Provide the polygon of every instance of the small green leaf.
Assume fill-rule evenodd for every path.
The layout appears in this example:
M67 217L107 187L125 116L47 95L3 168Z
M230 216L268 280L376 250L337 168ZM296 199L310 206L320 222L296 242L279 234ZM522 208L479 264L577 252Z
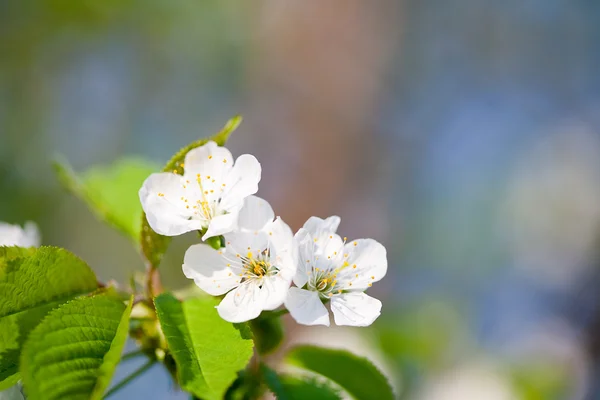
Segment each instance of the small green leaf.
M263 379L269 388L278 400L303 400L307 399L316 400L341 400L342 398L336 389L324 382L320 382L313 378L300 378L287 375L279 375L274 371L263 365L261 368Z
M198 396L203 396L208 399L214 398L203 376L198 359L195 356L193 346L183 311L182 303L170 294L162 294L154 299L157 314L170 351L177 365L178 381L182 388Z
M250 321L250 326L254 335L256 347L260 354L267 354L277 349L283 340L284 336L283 326L279 317L270 317L268 312L264 312L260 317Z
M25 391L29 400L87 399L92 400L101 399L110 381L118 362L127 337L132 300L127 306L109 291L95 296L78 298L67 303L52 311L31 333L24 347L21 359L21 369Z
M198 140L183 148L173 156L163 169L163 172L171 172L183 175L183 168L182 164L187 153L193 149L201 146L212 140L219 146L224 146L231 133L239 126L242 120L241 116L235 116L227 122L221 131L211 137ZM141 245L143 253L151 266L158 267L167 249L171 239L170 237L160 235L152 230L147 221L145 214L143 213L141 231Z
M311 346L300 346L291 350L287 357L288 363L314 372L328 378L343 388L349 395L358 400L382 399L381 400L394 399L394 393L387 379L370 361L365 358L354 355L347 351L322 348Z
M100 219L107 222L128 237L135 243L139 243L140 237L139 222L143 212L139 199L138 192L146 178L159 168L153 164L137 158L123 159L108 167L94 167L78 176L71 168L66 161L56 161L53 166L63 186L76 196L82 199Z
M182 303L169 294L162 294L155 299L158 316L170 350L177 364L179 376L183 388L190 391L196 396L207 399L220 399L237 377L237 372L245 367L253 354L253 343L250 337L250 333L245 325L233 325L220 318L215 308L219 301L211 297L207 297L191 299Z
M0 247L0 390L13 384L18 380L19 360L22 346L30 333L50 310L77 296L95 291L98 285L95 275L82 260L66 250L52 247L42 247L38 249L24 249L16 247Z

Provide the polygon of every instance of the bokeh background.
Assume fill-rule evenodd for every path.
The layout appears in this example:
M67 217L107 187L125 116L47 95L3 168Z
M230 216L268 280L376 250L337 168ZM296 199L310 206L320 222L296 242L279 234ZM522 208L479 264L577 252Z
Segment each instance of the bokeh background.
M388 247L389 275L369 291L384 302L382 316L370 329L302 329L286 318L290 343L309 342L350 349L373 359L389 376L402 400L600 399L600 257L598 251L600 224L600 2L589 0L377 0L278 1L116 0L95 1L43 0L36 1L0 0L0 220L18 224L30 219L40 225L44 243L66 247L88 261L102 279L123 281L144 268L137 253L121 235L97 221L84 204L61 189L49 165L55 155L64 155L78 171L134 154L161 165L182 145L217 131L229 117L241 113L245 120L228 145L234 154L253 153L262 162L264 172L259 192L296 231L309 216L341 215L341 236L376 238ZM187 399L172 386L166 374L158 367L113 398L118 399ZM198 239L191 235L175 240L163 269L165 283L172 288L186 285L179 266L186 246ZM135 368L133 362L121 366L120 376Z

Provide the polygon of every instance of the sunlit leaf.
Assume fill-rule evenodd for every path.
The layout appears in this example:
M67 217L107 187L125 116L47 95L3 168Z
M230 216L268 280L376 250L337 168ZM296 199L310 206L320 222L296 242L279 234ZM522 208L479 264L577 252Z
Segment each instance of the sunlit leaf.
M0 390L14 384L19 378L19 361L21 348L31 330L35 328L47 313L54 308L77 296L93 292L98 286L96 277L89 267L80 259L66 250L52 247L42 247L38 249L24 249L16 247L0 247Z
M94 167L79 175L75 173L66 161L55 161L54 166L57 174L63 186L76 196L83 200L94 213L102 220L107 222L131 239L135 244L139 243L140 237L139 222L143 213L138 193L144 181L149 175L157 170L157 166L147 161L135 158L127 158L118 161L111 166Z
M26 395L29 400L101 399L114 373L127 337L132 299L127 306L118 298L109 292L89 297L82 297L71 301L50 312L46 318L32 331L25 344L21 358L21 371Z
M209 399L220 399L237 377L237 372L245 368L253 353L253 343L251 339L249 329L244 325L233 325L220 318L215 308L218 303L218 299L206 297L191 299L181 302L169 294L163 294L154 299L158 316L170 350L177 364L180 382L183 388L202 398Z

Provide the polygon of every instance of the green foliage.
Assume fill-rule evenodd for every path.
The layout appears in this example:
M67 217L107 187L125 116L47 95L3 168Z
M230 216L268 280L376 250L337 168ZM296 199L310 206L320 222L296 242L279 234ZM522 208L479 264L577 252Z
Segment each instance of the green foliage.
M132 302L127 306L109 291L90 297L83 297L71 301L50 312L47 316L31 333L23 349L21 357L21 371L27 397L32 400L87 399L94 400L101 399L110 381L118 362L127 337L129 318Z
M220 318L215 308L218 303L218 299L207 297L191 299L184 302L180 302L170 294L164 294L155 298L157 313L171 353L176 361L180 383L183 388L204 399L213 399L222 398L229 387L236 379L238 371L245 367L253 354L253 344L247 327L243 325L237 326L227 322Z
M267 354L276 350L284 339L284 332L280 317L273 317L272 312L263 312L260 318L250 321L250 326L255 335L255 342L257 350L260 354Z
M236 116L228 121L221 131L210 137L196 141L183 148L173 156L163 169L163 172L171 172L183 175L183 169L182 164L187 153L193 149L201 146L212 140L216 142L219 146L224 146L231 133L239 126L242 120L241 116ZM143 253L151 266L158 267L167 248L170 242L170 237L163 236L158 234L152 230L147 221L145 214L143 214L141 232L141 245Z
M171 354L175 360L177 366L178 382L182 388L198 396L203 396L208 399L214 398L203 376L199 361L195 356L193 344L189 332L183 311L182 303L170 294L163 294L155 298L155 303L157 314Z
M330 379L339 385L355 399L360 400L381 399L379 400L394 399L394 393L386 377L368 360L343 350L326 349L313 346L300 346L291 350L287 357L288 363L314 372Z
M140 238L139 223L143 213L139 199L138 192L144 181L149 175L158 169L155 165L144 160L133 158L125 158L107 167L94 167L78 176L71 168L66 161L56 161L53 166L63 186L76 196L86 202L89 207L100 219L105 221L123 233L135 243L139 243Z
M30 333L50 310L77 296L89 293L97 289L97 280L90 268L80 259L66 250L52 247L44 247L37 249L24 249L16 247L0 247L0 389L6 388L18 380L20 349Z
M336 389L324 382L320 382L314 378L300 378L287 375L279 375L274 371L263 365L261 371L263 378L268 387L278 400L303 400L307 399L316 400L339 400L342 398Z

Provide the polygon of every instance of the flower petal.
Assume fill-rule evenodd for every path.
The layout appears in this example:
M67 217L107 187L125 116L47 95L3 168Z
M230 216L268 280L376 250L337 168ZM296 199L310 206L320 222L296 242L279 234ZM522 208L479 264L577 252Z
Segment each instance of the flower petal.
M187 153L184 163L184 176L188 187L194 188L197 199L212 204L217 202L226 188L225 179L229 174L233 166L233 159L231 154L228 149L218 146L212 141L210 141L202 146L194 149Z
M345 245L344 253L349 255L345 258L348 264L338 274L338 282L345 288L349 288L351 282L351 289L356 289L363 290L369 287L371 283L381 280L385 275L387 271L387 257L385 247L378 242L372 239L358 239Z
M31 221L27 221L24 226L23 233L22 243L24 243L19 246L26 247L36 247L41 245L41 239L39 229L35 223Z
M225 235L226 245L226 252L236 259L245 256L251 251L253 258L258 258L261 253L269 247L269 243L267 235L263 232L259 232L256 234L248 232L236 231Z
M239 214L238 225L240 229L252 231L259 231L267 224L273 221L275 217L272 207L267 201L257 196L252 195L245 198L244 205Z
M15 225L4 223L0 223L0 246L9 246L32 247L39 246L40 242L39 232L35 223L28 221L22 229L19 225Z
M301 228L296 234L294 238L295 244L298 248L297 270L293 280L294 284L300 288L306 284L308 280L308 274L312 267L316 265L314 243L312 236L308 231L303 228Z
M145 181L139 193L141 203L149 224L154 231L162 235L170 236L174 236L202 228L202 222L199 220L191 219L193 212L185 208L184 203L180 201L180 197L186 197L186 193L182 183L182 177L171 173L157 173L149 176Z
M222 193L220 206L222 210L229 210L233 207L241 207L245 198L251 194L255 194L258 190L258 184L261 178L261 166L257 159L251 155L246 154L238 157L232 169L225 179L225 189Z
M197 286L206 292L212 295L221 295L239 285L239 274L242 269L240 260L229 260L224 257L222 249L218 251L205 244L198 244L190 247L186 252L184 257L183 270L185 276L190 279L193 279Z
M315 243L315 255L316 267L320 269L328 269L338 267L343 263L344 247L344 243L340 236L334 233L328 232L324 232L318 237L313 236L313 240Z
M271 245L270 247L274 256L279 267L285 269L281 271L291 279L295 273L298 253L293 234L289 226L279 217L276 220L268 224L264 227L264 231L268 236Z
M331 216L325 219L313 216L308 219L305 223L303 227L305 229L315 237L321 236L324 233L334 233L336 232L341 220L339 216Z
M217 311L222 318L230 322L235 323L244 322L258 317L264 308L266 301L266 291L262 291L255 282L249 281L229 292L217 307Z
M211 237L223 235L227 233L235 231L237 228L238 212L236 211L229 212L231 213L216 216L211 219L209 223L208 228L204 235L203 234L202 240L205 240Z
M283 304L290 288L291 280L291 274L289 277L285 277L282 273L276 274L278 275L263 279L262 291L266 291L266 301L263 307L266 310L273 310Z
M285 300L285 307L289 310L291 315L299 324L308 325L330 325L329 312L322 303L317 292L300 289L296 287L291 287Z
M371 325L377 318L380 314L382 305L380 301L361 292L354 292L350 293L345 293L335 296L331 300L331 308L334 315L336 325L363 326L362 327Z
M233 158L231 153L227 148L219 146L213 141L209 141L205 145L191 150L185 155L184 166L185 175L196 178L199 173L203 179L210 175L210 179L220 180L219 185L223 183L225 177L233 167Z

